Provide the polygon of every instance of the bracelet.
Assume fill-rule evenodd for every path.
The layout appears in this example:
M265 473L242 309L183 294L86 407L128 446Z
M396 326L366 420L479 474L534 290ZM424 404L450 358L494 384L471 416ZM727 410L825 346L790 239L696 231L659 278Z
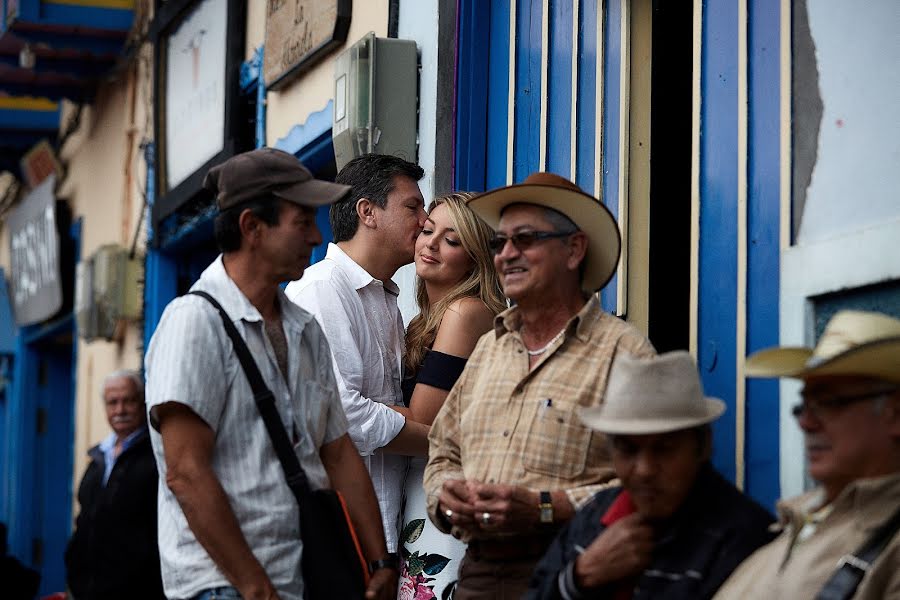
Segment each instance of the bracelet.
M399 571L399 557L397 553L389 553L383 558L370 561L369 566L370 573L374 573L375 571L383 569L391 569Z

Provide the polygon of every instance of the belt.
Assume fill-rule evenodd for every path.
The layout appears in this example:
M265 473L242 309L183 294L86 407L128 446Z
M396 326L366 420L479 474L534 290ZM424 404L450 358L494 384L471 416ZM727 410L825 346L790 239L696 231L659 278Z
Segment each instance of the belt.
M476 539L469 542L467 552L474 560L498 562L540 558L550 545L555 536L555 531L546 534L495 539Z

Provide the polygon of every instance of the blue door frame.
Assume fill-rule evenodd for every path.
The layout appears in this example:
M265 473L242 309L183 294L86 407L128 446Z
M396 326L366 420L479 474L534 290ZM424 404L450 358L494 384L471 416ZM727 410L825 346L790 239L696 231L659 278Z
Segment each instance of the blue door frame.
M12 385L5 425L8 442L3 445L6 486L0 518L8 523L9 552L41 573L40 595L65 590L64 549L71 532L72 512L75 383L77 359L77 330L73 313L68 313L50 322L21 328L18 333L14 358ZM71 235L74 240L76 264L80 255L81 221L72 225Z
M738 28L741 23L737 0L703 0L701 80L700 225L698 289L697 358L706 392L724 399L730 410L715 426L714 464L727 478L736 479L737 427L743 427L744 490L770 508L779 496L778 385L772 380L736 381L739 357L778 342L780 187L779 172L780 0L748 0L746 20L747 123L738 123ZM510 18L514 7L516 16L512 182L519 182L530 172L538 169L540 108L542 96L547 95L546 169L571 176L569 124L573 88L578 95L576 183L588 192L595 189L594 173L600 173L602 200L617 215L619 200L620 140L627 132L620 131L620 71L628 60L621 47L622 1L603 1L602 123L596 123L596 43L586 32L596 31L598 2L579 2L578 81L572 84L572 0L549 0L547 90L541 88L542 2L535 0L461 0L459 4L454 182L457 189L479 191L507 184ZM737 297L739 152L746 152L746 248L746 297L742 306ZM737 320L742 309L746 325L745 348L737 348ZM738 386L744 386L746 413L736 418ZM616 312L615 293L601 295L605 311ZM738 149L738 127L746 126L746 149ZM602 143L601 164L594 164L594 144ZM597 125L602 125L602 140L596 140ZM615 290L615 280L605 289Z

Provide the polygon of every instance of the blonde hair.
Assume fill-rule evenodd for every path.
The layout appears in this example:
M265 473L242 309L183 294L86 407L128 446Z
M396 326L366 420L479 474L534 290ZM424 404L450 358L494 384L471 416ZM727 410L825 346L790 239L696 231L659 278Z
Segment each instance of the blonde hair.
M443 204L447 208L451 221L463 247L473 264L471 271L445 296L432 306L429 301L424 281L417 279L416 298L420 312L409 324L406 334L406 353L403 362L405 373L414 373L421 364L428 349L432 346L445 311L452 303L461 298L471 297L480 299L496 315L507 307L493 262L493 257L488 244L493 234L493 230L466 205L475 194L464 192L457 192L435 199L428 212Z

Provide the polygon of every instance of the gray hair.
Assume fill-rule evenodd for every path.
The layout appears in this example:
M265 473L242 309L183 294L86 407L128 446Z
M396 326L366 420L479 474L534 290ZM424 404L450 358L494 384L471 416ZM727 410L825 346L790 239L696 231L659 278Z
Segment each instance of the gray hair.
M553 228L557 232L572 232L581 231L578 227L569 217L557 210L546 207L543 207L543 216Z
M144 403L144 381L140 371L129 369L122 369L111 372L104 378L101 390L101 399L105 401L105 393L107 385L112 381L116 379L127 379L132 383L136 393L141 402Z

